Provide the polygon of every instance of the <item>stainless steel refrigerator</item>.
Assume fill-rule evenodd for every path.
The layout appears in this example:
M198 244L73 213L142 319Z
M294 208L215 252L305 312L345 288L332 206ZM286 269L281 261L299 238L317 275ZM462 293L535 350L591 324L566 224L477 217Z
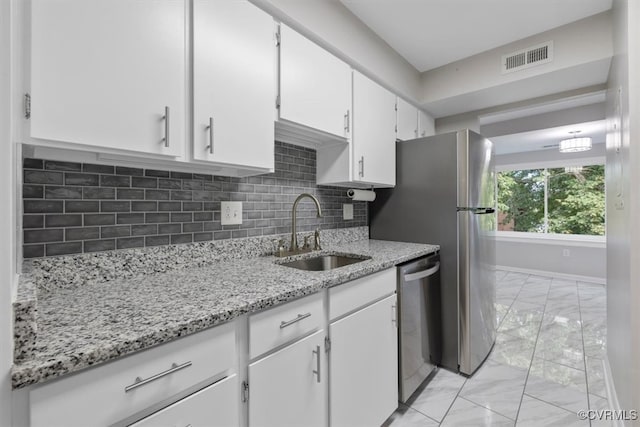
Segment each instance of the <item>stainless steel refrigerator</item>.
M495 187L491 141L472 131L464 130L445 134L396 143L396 185L394 189L377 190L377 198L370 206L370 238L375 239L440 244L442 366L470 376L487 357L495 341L496 331L495 298L495 245L493 235L495 224Z

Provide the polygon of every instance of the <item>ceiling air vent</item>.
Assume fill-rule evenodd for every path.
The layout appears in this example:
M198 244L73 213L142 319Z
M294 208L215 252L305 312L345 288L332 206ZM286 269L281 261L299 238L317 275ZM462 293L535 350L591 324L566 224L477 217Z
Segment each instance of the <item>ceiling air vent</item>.
M521 70L546 63L551 62L553 58L553 42L550 41L545 43L527 48L519 51L508 54L502 56L502 61L501 65L503 74Z

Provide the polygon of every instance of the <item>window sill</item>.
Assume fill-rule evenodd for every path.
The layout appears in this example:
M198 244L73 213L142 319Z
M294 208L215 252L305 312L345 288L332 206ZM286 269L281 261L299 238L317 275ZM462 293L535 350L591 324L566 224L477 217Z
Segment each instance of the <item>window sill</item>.
M505 231L496 231L494 234L497 242L516 242L525 243L523 242L553 245L574 246L601 248L606 248L606 236L600 236L575 235L534 233Z

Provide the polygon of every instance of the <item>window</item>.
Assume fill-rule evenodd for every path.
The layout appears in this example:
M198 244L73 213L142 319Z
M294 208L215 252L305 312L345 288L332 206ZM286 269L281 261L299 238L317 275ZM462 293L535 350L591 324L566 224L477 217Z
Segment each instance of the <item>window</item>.
M604 164L576 167L526 169L505 171L497 173L498 207L497 230L502 231L587 235L604 235L605 223Z

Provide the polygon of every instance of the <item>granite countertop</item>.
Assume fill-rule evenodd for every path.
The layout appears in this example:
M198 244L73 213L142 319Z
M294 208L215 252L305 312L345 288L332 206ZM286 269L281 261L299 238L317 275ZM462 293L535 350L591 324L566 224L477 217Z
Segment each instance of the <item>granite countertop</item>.
M42 382L101 363L223 323L243 314L254 312L352 280L439 250L438 246L432 245L370 240L360 240L354 242L326 246L325 250L312 254L346 253L372 257L365 261L324 272L308 272L276 264L287 260L267 256L211 262L208 266L148 274L101 283L89 283L83 286L57 289L37 297L37 336L31 357L13 364L12 383L15 389Z

